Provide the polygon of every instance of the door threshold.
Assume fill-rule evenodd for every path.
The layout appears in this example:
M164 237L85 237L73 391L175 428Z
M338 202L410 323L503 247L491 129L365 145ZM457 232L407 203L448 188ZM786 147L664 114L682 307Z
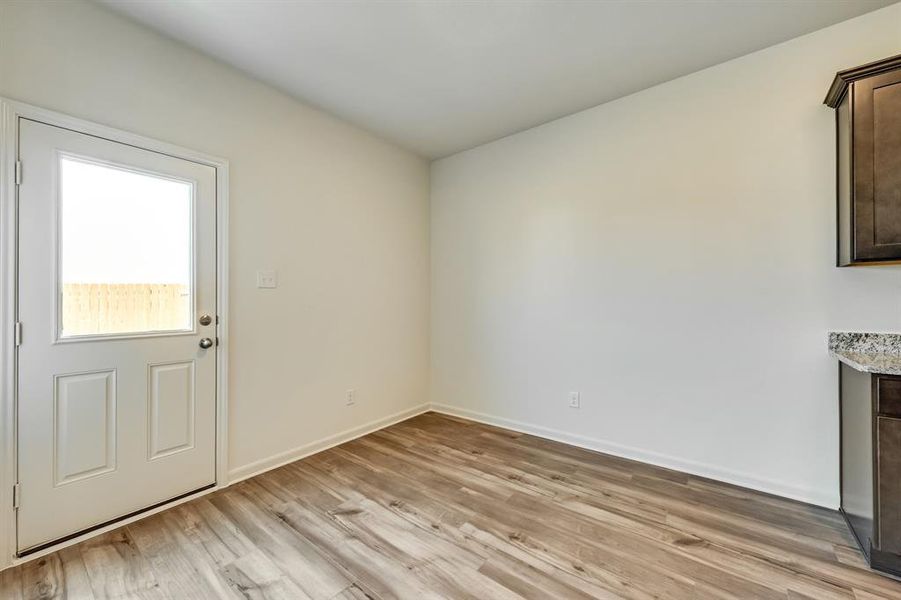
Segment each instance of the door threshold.
M65 543L76 538L87 535L100 529L108 527L117 523L131 519L140 515L179 501L185 498L207 491L216 486L215 482L177 496L154 504L93 526L51 541L17 552L16 557L20 559Z

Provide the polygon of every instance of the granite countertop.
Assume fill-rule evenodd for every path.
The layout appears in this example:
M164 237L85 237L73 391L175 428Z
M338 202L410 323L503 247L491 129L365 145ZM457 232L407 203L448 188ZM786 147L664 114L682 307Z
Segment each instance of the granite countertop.
M829 332L828 347L831 355L854 369L865 372L895 375L901 375L901 334L880 333Z

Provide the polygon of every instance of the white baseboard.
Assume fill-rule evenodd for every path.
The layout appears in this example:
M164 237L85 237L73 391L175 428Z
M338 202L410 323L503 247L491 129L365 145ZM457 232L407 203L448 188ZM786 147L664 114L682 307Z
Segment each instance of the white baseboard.
M488 424L595 451L687 473L831 509L837 509L839 505L839 495L837 491L820 490L801 487L779 481L766 479L714 465L693 461L627 446L621 444L491 415L443 404L431 404L432 411Z
M248 464L229 471L227 486L303 458L363 436L430 410L428 403L417 406L370 422L365 424L292 449Z

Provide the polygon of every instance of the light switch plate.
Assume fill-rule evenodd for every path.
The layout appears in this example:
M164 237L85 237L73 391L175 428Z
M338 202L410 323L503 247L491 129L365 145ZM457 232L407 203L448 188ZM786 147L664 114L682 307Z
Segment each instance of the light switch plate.
M272 289L277 287L277 271L257 271L257 288Z

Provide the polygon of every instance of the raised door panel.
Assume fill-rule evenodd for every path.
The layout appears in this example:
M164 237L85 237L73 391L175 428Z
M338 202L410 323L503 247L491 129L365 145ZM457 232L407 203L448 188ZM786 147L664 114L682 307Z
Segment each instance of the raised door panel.
M877 245L901 245L901 81L873 88L873 122L874 172L873 170L875 240Z
M54 381L54 486L63 485L112 471L116 468L116 385L115 370L55 376Z
M194 446L195 396L195 374L194 361L151 365L149 369L149 436L149 459L153 460L195 447Z

